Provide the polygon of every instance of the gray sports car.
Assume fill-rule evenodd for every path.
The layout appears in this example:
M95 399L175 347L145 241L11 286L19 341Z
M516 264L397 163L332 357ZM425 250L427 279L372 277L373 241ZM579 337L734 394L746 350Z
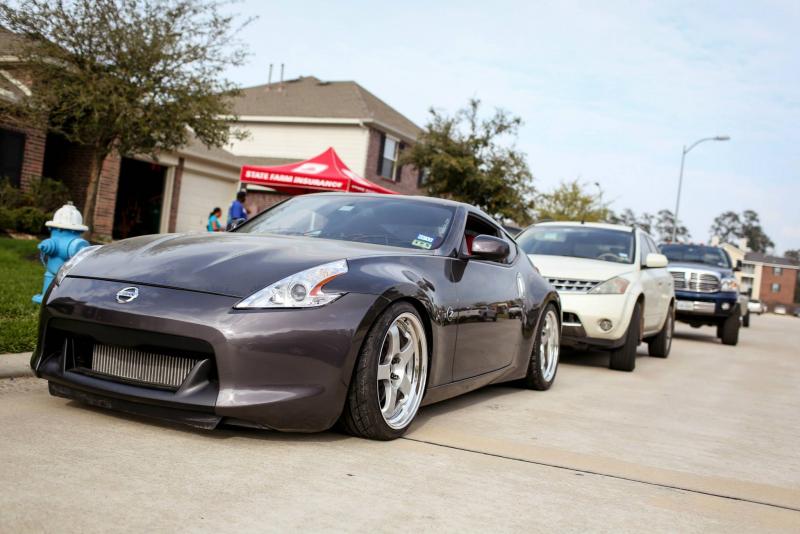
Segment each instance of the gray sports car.
M48 380L51 394L95 405L210 428L225 423L288 431L322 431L338 423L353 435L388 440L404 434L422 405L437 402L492 383L516 380L530 389L547 390L555 379L559 357L560 313L558 295L540 275L514 241L491 217L468 205L444 200L388 195L318 194L293 197L227 233L150 235L86 249L63 265L42 306L39 341L30 363L38 376Z

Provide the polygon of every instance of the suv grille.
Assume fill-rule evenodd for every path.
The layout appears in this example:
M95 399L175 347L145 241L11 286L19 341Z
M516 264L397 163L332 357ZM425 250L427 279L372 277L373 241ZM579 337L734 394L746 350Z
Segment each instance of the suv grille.
M557 291L572 292L577 292L584 293L590 290L600 282L596 281L571 279L557 278L548 278L548 281L554 286Z
M133 349L100 344L94 344L91 367L92 372L102 375L130 381L177 389L183 382L198 360L186 357L144 352Z
M670 271L674 281L674 288L677 290L685 290L706 293L718 292L720 289L720 280L715 275L708 273L702 273L690 271Z

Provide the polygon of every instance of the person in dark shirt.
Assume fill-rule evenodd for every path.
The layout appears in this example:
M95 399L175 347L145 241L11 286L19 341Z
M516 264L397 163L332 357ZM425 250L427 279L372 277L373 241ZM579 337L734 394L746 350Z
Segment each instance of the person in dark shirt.
M242 190L237 193L237 198L232 203L229 209L227 229L230 229L235 221L241 219L248 220L248 215L244 203L246 199L246 191Z

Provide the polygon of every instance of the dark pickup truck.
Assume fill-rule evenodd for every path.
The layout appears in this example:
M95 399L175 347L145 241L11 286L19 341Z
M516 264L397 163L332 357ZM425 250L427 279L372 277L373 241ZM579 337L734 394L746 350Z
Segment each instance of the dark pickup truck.
M746 306L742 306L740 299L739 286L733 273L741 268L733 264L730 257L724 249L712 246L683 244L665 244L660 247L662 252L669 260L668 269L673 277L676 301L676 319L689 324L694 327L709 325L717 327L717 336L725 345L736 345L743 316L747 313Z

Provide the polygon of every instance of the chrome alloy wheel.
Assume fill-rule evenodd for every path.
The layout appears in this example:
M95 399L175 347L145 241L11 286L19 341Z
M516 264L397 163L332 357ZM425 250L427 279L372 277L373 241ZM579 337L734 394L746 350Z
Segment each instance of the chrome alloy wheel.
M416 414L422 399L425 389L428 365L428 355L427 342L424 329L418 317L411 313L401 313L392 323L383 339L377 374L378 403L383 417L388 426L394 429L401 429L408 425Z
M557 369L560 349L560 332L558 320L555 311L551 309L547 312L540 337L539 354L539 362L542 378L548 382L553 379Z

